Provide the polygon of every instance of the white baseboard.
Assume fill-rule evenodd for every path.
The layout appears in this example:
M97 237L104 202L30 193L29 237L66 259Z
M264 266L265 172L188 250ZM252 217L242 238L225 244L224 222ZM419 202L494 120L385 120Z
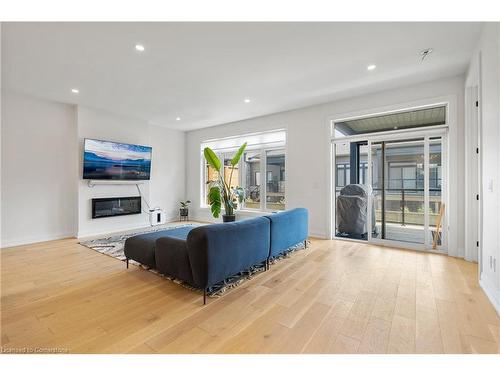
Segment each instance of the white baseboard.
M26 245L42 242L64 239L65 238L75 238L80 239L92 237L96 237L116 234L130 231L151 228L147 225L143 225L138 227L130 227L118 228L112 231L96 232L87 232L79 233L71 232L57 233L34 236L29 236L22 238L10 239L2 240L0 244L0 248L3 249L11 247ZM177 216L173 216L166 219L167 223L179 221Z
M497 312L498 315L500 315L500 299L499 301L500 296L497 295L498 291L495 294L495 289L493 285L486 279L484 277L479 280L479 283L482 289L485 293Z
M315 231L311 231L309 234L310 237L313 237L321 239L327 239L327 237L324 232Z
M76 237L75 232L69 232L65 233L60 233L50 234L20 238L14 239L2 240L1 245L1 249L4 249L10 247L26 245L36 243L49 241L58 240L66 238L72 238Z
M97 238L104 236L110 236L118 234L125 233L131 231L141 230L146 229L152 227L150 226L139 226L137 227L131 227L117 228L110 231L110 230L102 232L86 232L78 233L77 238L79 240L85 240Z

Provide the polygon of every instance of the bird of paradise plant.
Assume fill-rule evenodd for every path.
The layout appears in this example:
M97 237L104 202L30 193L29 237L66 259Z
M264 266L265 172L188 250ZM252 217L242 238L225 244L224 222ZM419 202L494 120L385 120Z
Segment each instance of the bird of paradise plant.
M232 180L233 172L246 148L247 144L246 141L237 151L230 160L231 168L230 176L228 181L225 180L225 174L223 169L223 165L213 150L208 147L204 148L204 156L207 162L217 173L217 177L215 180L209 181L207 183L209 187L208 194L208 201L214 218L218 218L223 205L224 207L225 215L223 215L223 221L234 221L234 211L237 207L238 203L242 204L244 197L244 192L243 188L237 186L235 187L229 186Z

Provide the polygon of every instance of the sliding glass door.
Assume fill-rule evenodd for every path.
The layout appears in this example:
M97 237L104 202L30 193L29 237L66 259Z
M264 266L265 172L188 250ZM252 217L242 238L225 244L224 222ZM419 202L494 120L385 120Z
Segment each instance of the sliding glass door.
M372 234L374 238L422 244L425 244L425 236L424 157L424 139L409 139L375 142L371 144L372 174L373 202L376 220L376 232Z
M445 149L446 130L430 132L414 131L396 135L367 135L365 139L356 137L350 140L335 141L333 147L334 164L333 175L335 186L334 207L335 237L362 240L366 240L370 242L419 249L445 250L446 233L445 186L446 186Z

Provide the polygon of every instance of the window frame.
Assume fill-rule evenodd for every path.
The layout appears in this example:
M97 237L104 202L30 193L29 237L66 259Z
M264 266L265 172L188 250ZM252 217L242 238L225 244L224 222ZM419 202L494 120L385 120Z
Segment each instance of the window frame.
M237 166L239 172L238 177L238 185L244 189L246 188L245 178L246 174L246 166L244 160L244 156L247 152L258 153L260 154L260 170L259 170L261 178L260 193L260 208L254 208L246 207L245 202L239 205L237 211L257 212L267 212L283 211L281 210L273 209L269 209L266 207L267 199L267 151L282 151L285 159L285 194L285 204L283 210L286 209L286 197L287 193L286 184L287 152L287 145L286 141L284 145L267 147L263 144L260 148L259 145L255 145L249 149L245 150ZM207 185L208 171L207 164L202 151L201 154L201 162L203 170L202 177L200 208L208 208L210 207L207 202ZM214 151L222 163L227 154L233 155L236 150L237 149L221 152ZM262 176L266 176L263 182Z

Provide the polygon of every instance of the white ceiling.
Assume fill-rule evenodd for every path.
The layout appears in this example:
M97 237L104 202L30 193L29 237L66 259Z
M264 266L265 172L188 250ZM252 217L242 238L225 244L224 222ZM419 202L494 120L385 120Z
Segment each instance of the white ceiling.
M8 89L66 103L75 103L141 119L163 126L184 130L201 128L325 102L365 93L463 73L466 69L481 28L479 23L2 23L2 85ZM422 63L419 52L431 46L435 51ZM135 43L142 43L146 49L143 53L135 52ZM366 71L369 64L377 64L375 71ZM74 86L80 90L79 96L70 93ZM247 96L252 103L243 103Z

